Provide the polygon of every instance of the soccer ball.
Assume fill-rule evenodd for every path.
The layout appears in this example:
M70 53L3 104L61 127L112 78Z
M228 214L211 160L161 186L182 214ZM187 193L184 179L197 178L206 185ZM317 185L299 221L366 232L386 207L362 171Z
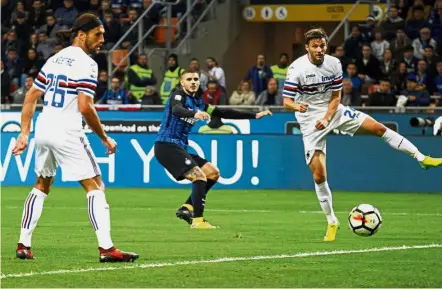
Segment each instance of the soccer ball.
M352 209L349 215L348 219L349 225L353 232L358 235L366 237L374 235L378 231L382 225L382 218L378 209L371 205L367 204L360 204Z

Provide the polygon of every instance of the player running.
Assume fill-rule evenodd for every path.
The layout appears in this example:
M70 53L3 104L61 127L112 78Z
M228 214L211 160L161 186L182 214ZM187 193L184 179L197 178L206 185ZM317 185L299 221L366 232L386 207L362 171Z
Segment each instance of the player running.
M104 42L104 28L99 18L92 14L83 14L75 22L71 30L61 32L60 37L68 33L74 38L72 46L65 48L50 58L42 68L32 87L27 94L23 105L21 123L21 132L13 151L14 156L20 154L27 148L31 122L35 111L36 101L44 95L44 107L37 120L35 128L36 155L35 164L35 171L38 177L36 183L25 201L21 224L21 231L16 256L21 259L34 259L31 249L31 238L34 230L42 213L44 202L50 190L58 166L62 168L63 179L67 181L78 181L87 193L88 216L98 239L100 262L128 262L136 260L139 256L135 253L125 252L115 248L110 235L110 214L104 191L104 185L101 179L101 172L86 136L82 129L82 116L95 133L99 136L107 150L107 154L115 154L117 143L105 134L93 104L97 80L97 64L88 54L98 53Z
M218 169L211 163L195 154L191 154L187 152L188 142L188 135L196 121L209 119L211 115L223 118L234 119L259 119L267 115L272 115L270 111L265 111L257 113L244 112L230 109L215 107L204 102L200 97L199 89L200 83L199 74L196 70L189 69L182 74L180 80L181 88L172 93L165 105L165 109L160 130L157 137L154 149L155 156L161 165L167 169L177 181L186 179L192 182L192 192L184 205L178 209L176 216L191 224L191 228L200 229L216 229L217 227L212 225L203 218L203 214L206 196L208 192L217 181L220 175Z
M315 184L315 188L321 207L327 218L328 226L324 241L334 241L339 223L333 211L331 191L327 182L326 165L326 137L332 130L336 129L350 135L357 133L366 133L380 137L393 148L406 153L415 158L423 169L428 169L442 165L442 158L436 159L424 155L409 141L404 137L383 125L364 113L340 104L342 83L342 70L340 61L336 58L326 54L327 46L327 34L321 29L311 29L305 35L305 48L308 53L294 61L289 68L283 91L284 105L287 109L294 111L302 133L306 161L312 173Z

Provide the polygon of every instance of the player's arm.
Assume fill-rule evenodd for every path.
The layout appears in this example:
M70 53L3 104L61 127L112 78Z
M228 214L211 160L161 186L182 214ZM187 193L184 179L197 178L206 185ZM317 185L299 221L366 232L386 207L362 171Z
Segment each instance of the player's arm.
M299 81L299 77L297 77L297 71L295 71L294 67L290 65L286 79L284 83L283 94L284 99L283 100L283 105L287 110L297 112L301 112L303 113L307 111L308 105L303 103L299 103L295 102L295 97L299 92L298 85Z
M293 98L288 97L284 97L283 104L284 107L288 110L296 112L297 111L302 112L306 112L308 108L308 104L300 103L296 103Z
M195 113L194 111L187 109L184 107L182 97L181 95L176 95L170 100L170 104L172 109L172 113L174 116L181 117L194 117Z
M231 119L259 119L267 115L272 115L272 113L268 110L256 113L241 111L233 109L226 108L222 108L210 105L207 105L205 111L210 115L222 118Z
M37 102L43 95L45 92L32 86L30 90L27 93L23 105L22 109L21 122L21 132L18 138L15 146L12 151L13 155L18 155L22 153L26 149L28 145L28 139L30 132L31 123L35 112Z
M88 125L99 137L107 148L108 149L107 154L113 154L116 150L116 143L112 138L108 137L103 128L101 122L95 109L92 97L83 92L78 92L78 106L81 113L85 121Z
M337 61L335 68L336 77L333 80L330 89L332 91L332 95L329 102L328 109L324 117L316 122L315 127L320 130L325 129L328 125L331 119L335 113L341 101L341 94L343 77L342 74L342 66L340 62L341 61Z
M104 140L107 136L103 128L102 127L101 122L94 106L93 99L89 96L84 93L80 92L78 94L78 106L81 113L89 127L98 135L100 139Z
M183 99L181 95L176 95L170 100L170 104L172 108L172 113L174 116L181 117L179 118L184 117L193 118L201 120L209 119L211 117L205 112L201 111L195 112L191 110L185 108L183 103Z
M321 130L328 126L328 124L335 113L341 101L341 91L333 91L329 103L327 112L324 117L316 122L315 126L316 128Z

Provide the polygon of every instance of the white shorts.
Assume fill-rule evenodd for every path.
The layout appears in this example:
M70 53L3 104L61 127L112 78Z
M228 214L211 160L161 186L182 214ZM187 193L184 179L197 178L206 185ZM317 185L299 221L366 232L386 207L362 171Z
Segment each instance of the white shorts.
M321 151L326 155L326 137L330 132L335 130L339 131L339 133L348 135L353 136L362 124L365 119L368 116L364 113L347 106L344 106L340 104L335 114L330 121L328 125L324 130L320 130L314 129L314 131L307 135L303 135L303 139L305 155L307 165L309 164L316 150L317 151ZM308 125L313 125L314 127L315 123L309 123Z
M88 139L82 131L77 131L57 129L47 129L37 122L35 134L36 150L35 171L38 176L49 177L55 177L58 165L62 170L62 181L78 181L92 178L102 174L97 163L96 158L90 146Z

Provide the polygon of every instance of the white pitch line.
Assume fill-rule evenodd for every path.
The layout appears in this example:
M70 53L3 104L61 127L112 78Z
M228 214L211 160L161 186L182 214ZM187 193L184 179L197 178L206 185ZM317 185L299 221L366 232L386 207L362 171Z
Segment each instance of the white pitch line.
M433 248L442 248L442 244L429 244L425 245L419 245L407 246L407 245L392 247L387 247L353 250L321 251L279 255L256 256L244 257L227 257L208 260L201 260L185 261L162 263L140 264L128 265L115 267L95 267L79 269L65 269L52 271L34 272L24 273L2 274L0 275L0 279L15 278L49 275L56 275L78 273L84 273L102 271L113 271L120 270L139 269L180 266L187 265L193 265L213 263L220 263L242 261L269 260L274 259L288 259L309 257L316 256L326 256L337 255L354 254L376 252L394 251Z

